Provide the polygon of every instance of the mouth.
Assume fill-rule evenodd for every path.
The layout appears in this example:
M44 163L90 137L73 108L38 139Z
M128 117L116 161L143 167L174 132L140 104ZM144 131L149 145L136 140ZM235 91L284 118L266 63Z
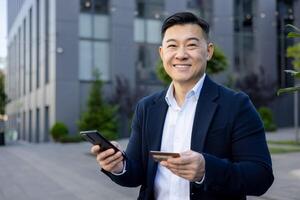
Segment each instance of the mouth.
M176 68L181 69L185 69L191 67L191 64L173 64L173 67Z

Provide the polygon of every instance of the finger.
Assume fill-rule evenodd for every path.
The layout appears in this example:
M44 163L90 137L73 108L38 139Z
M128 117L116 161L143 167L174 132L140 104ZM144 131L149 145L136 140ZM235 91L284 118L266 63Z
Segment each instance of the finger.
M192 171L193 167L190 165L177 165L176 163L176 165L168 163L167 166L167 168L171 169L175 171L181 171L188 172Z
M121 153L122 152L118 152L114 154L110 156L109 156L103 160L100 160L100 164L103 165L108 165L116 160L120 158L123 159L123 157Z
M108 166L108 167L112 169L121 162L123 162L122 159L122 157L119 157L119 158L113 161L106 165Z
M92 149L90 150L92 154L97 155L100 151L100 146L98 145L94 145L90 148Z
M113 156L111 155L115 154L115 150L113 149L109 149L107 150L106 150L102 152L99 153L97 157L97 160L99 157L99 160L103 160L110 156Z
M170 164L179 165L183 165L190 164L191 160L190 157L182 156L175 158L168 158L167 162Z

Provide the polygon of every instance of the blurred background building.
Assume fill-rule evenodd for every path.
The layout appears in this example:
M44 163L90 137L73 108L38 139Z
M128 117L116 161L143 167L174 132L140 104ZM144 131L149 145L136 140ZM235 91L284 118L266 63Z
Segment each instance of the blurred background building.
M284 74L283 70L292 67L285 55L286 48L292 41L286 39L286 23L300 25L300 2L295 0L164 0L8 0L7 4L8 22L8 50L6 76L6 90L9 101L6 108L8 117L7 128L17 130L20 139L32 142L43 142L49 140L49 128L57 121L65 122L72 134L77 132L76 122L85 108L91 82L93 81L93 69L98 69L101 73L101 77L105 82L105 93L109 94L114 89L116 76L122 77L128 80L131 87L135 88L143 86L147 86L151 91L163 87L155 74L156 65L159 59L158 48L161 41L160 32L162 21L167 16L177 11L191 11L204 18L211 24L211 40L223 50L229 61L229 69L224 73L213 78L222 83L226 83L230 80L241 79L251 73L256 72L262 74L267 83L274 83L275 88L292 85L293 81ZM269 106L273 108L274 113L282 115L275 120L279 126L292 125L293 115L292 98L287 96L277 97Z

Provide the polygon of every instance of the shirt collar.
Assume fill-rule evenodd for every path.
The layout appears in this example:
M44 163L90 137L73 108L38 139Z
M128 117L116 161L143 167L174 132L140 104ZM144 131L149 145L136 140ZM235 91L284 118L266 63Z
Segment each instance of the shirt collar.
M204 81L206 74L204 73L203 75L195 85L186 95L186 99L193 98L197 101L198 99L203 86ZM177 105L177 103L175 99L174 94L173 95L174 89L173 82L172 82L169 87L166 94L165 99L167 103L169 106L173 106Z

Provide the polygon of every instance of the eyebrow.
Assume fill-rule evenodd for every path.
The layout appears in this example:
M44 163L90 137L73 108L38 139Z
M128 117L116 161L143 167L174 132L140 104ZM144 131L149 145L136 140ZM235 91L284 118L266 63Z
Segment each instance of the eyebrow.
M200 41L199 38L195 37L191 37L187 39L188 41L193 40ZM166 43L171 42L176 42L176 40L174 39L168 39L166 42Z

